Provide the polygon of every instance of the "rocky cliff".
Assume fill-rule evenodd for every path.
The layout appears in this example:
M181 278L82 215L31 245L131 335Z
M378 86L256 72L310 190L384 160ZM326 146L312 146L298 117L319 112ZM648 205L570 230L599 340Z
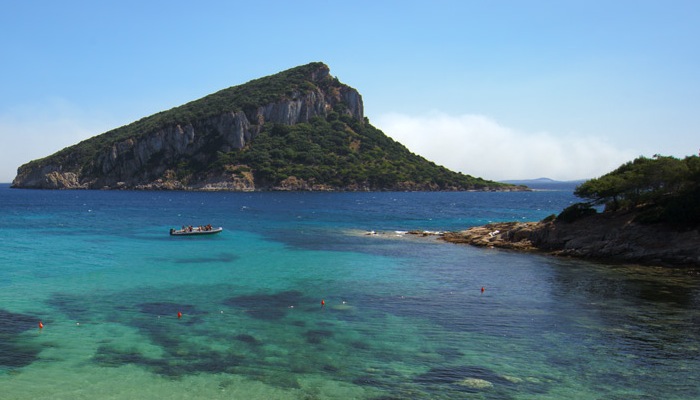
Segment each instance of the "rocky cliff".
M81 143L81 147L87 146L98 147L87 162L81 159L85 152L80 148L67 148L52 157L28 163L20 167L12 186L26 188L66 189L103 188L169 189L208 189L251 190L256 189L251 177L231 172L212 176L207 174L191 177L186 183L178 178L177 163L186 159L201 163L210 163L213 151L227 152L233 149L241 149L251 142L266 124L279 124L292 125L305 122L316 116L324 117L339 104L344 104L343 110L359 121L364 120L362 97L355 89L337 82L330 77L328 67L320 63L309 64L308 80L313 84L302 88L294 87L273 101L263 105L231 104L229 109L201 118L186 118L169 124L142 120L135 123L134 133L122 139L117 130L106 133L108 144L93 138ZM151 129L141 130L139 125L156 127ZM211 97L222 97L220 92ZM192 104L181 107L187 110ZM201 100L212 102L211 98Z
M214 190L418 190L519 190L513 186L491 182L449 171L413 154L369 124L364 115L362 98L358 91L332 77L324 63L311 63L223 90L200 99L91 138L48 157L30 162L20 167L12 185L16 188L73 189Z
M516 222L496 223L468 229L464 231L445 233L442 238L448 242L469 244L477 246L544 252L555 255L655 265L700 267L700 232L696 229L681 230L662 224L642 224L634 222L636 214L632 212L594 214L571 223L558 221L520 223Z

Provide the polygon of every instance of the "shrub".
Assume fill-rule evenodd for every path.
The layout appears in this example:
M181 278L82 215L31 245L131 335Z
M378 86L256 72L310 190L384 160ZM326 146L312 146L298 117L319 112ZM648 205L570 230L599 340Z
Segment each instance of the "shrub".
M551 222L557 219L557 215L556 214L552 214L544 218L541 222L546 223Z
M565 222L570 223L585 217L591 216L596 214L597 212L590 204L586 203L575 203L562 211L556 218L557 221Z

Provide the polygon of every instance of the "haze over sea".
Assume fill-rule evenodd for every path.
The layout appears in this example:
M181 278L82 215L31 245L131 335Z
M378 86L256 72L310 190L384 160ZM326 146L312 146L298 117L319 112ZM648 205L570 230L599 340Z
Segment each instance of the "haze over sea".
M696 271L598 263L447 244L433 238L396 234L411 229L443 231L500 221L534 221L558 212L576 200L571 190L500 193L234 193L16 190L0 184L0 398L5 399L348 399L442 399L465 398L510 399L685 399L700 398L700 278ZM168 230L186 224L224 226L224 232L207 238L169 237Z

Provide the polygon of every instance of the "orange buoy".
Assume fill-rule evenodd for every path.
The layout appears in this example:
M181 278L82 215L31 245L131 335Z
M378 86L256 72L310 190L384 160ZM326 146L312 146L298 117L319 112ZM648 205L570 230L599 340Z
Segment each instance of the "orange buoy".
M182 316L182 313L178 311L177 316L179 320Z
M482 293L486 290L485 289L484 287L481 287L481 291Z
M39 321L38 325L39 329L43 329L44 325L43 325L42 321Z

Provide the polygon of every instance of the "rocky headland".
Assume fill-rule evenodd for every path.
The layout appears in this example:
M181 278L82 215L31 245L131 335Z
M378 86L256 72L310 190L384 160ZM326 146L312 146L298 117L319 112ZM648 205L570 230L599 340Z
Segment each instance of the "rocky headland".
M180 171L193 164L205 166L214 163L217 152L225 152L245 148L262 130L264 126L275 124L292 125L308 122L317 115L324 117L339 104L343 104L343 111L356 120L364 121L362 96L349 86L333 82L326 65L311 65L306 86L302 88L294 87L282 95L270 94L269 101L251 104L252 100L238 100L241 95L237 92L255 90L245 87L228 89L172 110L149 117L102 135L103 139L94 138L46 158L20 166L12 187L51 189L126 189L149 190L222 190L249 191L257 189L252 173L232 165L213 170L202 167L197 175ZM123 134L126 129L135 133ZM278 185L286 189L285 182ZM89 158L84 156L90 150Z
M512 222L496 223L471 228L457 232L447 232L441 235L441 239L453 243L459 243L477 246L539 252L555 255L589 259L654 265L688 267L700 267L700 232L696 229L677 229L664 224L642 224L634 221L636 212L619 212L617 213L601 213L582 218L573 222L564 222L555 220L538 222Z
M457 191L461 190L500 191L526 190L526 187L490 181L449 170L415 154L371 125L364 115L362 97L359 92L330 75L329 66L316 62L228 88L180 106L147 117L88 139L41 159L31 161L21 166L12 184L13 188L54 189L181 190L214 191L292 190L317 191L363 191L382 190Z

